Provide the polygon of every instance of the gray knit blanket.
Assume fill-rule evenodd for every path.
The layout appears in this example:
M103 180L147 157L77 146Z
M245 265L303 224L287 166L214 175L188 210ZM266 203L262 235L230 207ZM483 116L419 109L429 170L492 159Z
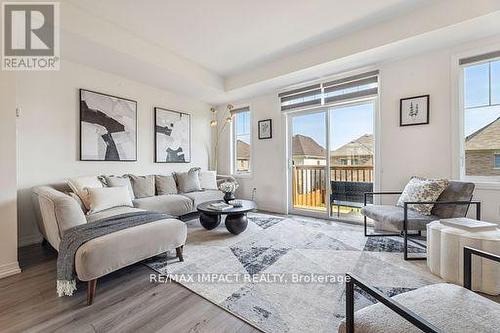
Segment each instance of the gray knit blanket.
M121 230L172 217L166 214L145 211L141 211L117 215L90 223L79 225L69 229L65 232L60 243L57 264L57 293L59 297L66 295L71 297L76 289L75 256L78 248L90 240Z

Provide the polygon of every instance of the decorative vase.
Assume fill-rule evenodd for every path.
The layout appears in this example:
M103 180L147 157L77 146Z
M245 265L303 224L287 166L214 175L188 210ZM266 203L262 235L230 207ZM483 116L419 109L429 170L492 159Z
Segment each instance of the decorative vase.
M226 203L229 203L229 201L234 200L236 199L234 193L235 192L225 192L224 198L223 198Z

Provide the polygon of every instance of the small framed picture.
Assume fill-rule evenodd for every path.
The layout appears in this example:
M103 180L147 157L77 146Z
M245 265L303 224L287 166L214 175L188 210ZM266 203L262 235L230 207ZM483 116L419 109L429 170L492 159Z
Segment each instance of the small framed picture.
M271 139L272 137L272 119L265 119L267 120L262 120L258 122L258 138L261 139Z
M429 124L430 104L430 95L422 95L408 98L404 98L400 100L400 126L409 126L418 125Z

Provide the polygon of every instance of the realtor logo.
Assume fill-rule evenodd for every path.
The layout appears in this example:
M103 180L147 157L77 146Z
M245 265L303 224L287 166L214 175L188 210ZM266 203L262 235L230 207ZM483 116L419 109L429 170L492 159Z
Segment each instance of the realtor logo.
M2 70L14 71L47 70L58 70L60 61L59 56L59 3L29 2L3 2L2 7L3 28L2 45Z

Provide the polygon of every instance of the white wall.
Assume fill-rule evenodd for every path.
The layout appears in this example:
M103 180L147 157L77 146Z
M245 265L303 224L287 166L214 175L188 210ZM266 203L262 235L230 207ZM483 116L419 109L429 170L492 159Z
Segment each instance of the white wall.
M1 158L0 167L0 267L0 278L20 272L17 259L17 221L16 202L17 198L16 187L16 119L15 110L16 106L15 93L15 74L3 71L0 75L0 154Z
M379 132L380 144L380 155L381 189L386 190L394 190L401 189L411 175L418 175L430 177L451 177L451 130L450 123L451 119L450 106L450 53L441 51L408 59L393 63L383 64L379 67L380 71L380 128ZM430 93L430 124L426 125L403 127L399 127L399 108L400 98L422 95Z
M60 71L19 73L17 83L18 105L21 109L21 116L18 121L19 178L18 187L19 203L18 207L20 240L21 245L34 242L40 239L35 223L31 202L31 187L38 185L63 182L68 177L84 175L136 173L140 175L151 174L168 174L173 171L186 170L193 166L208 167L210 143L211 138L208 124L210 117L209 106L204 103L136 82L108 73L63 60ZM83 88L136 100L138 104L138 162L89 162L79 161L79 88ZM188 164L154 164L154 124L153 109L155 105L192 114L192 162Z
M383 190L401 190L411 175L454 178L453 167L456 162L452 157L452 136L456 130L452 124L452 114L459 111L452 108L451 60L454 55L470 49L479 49L480 45L489 45L500 42L499 38L487 40L424 54L401 60L378 64L374 64L380 71L380 122L378 130L380 141L380 158L378 165L381 174L379 187ZM248 198L253 187L257 187L257 202L259 207L271 211L282 212L286 210L287 186L285 176L286 165L285 161L286 151L285 126L278 104L277 90L266 95L232 103L236 105L250 105L253 116L253 144L254 172L251 177L239 180L242 185L239 195ZM430 124L411 127L399 127L399 99L423 94L430 94ZM500 223L500 187L494 188L477 185L476 198L483 203L483 219ZM273 118L273 140L257 140L257 120ZM219 152L219 169L228 172L229 161L227 152ZM228 132L221 148L228 147Z
M285 128L282 123L283 119L279 109L279 105L277 95L272 93L236 103L233 104L237 107L244 106L250 106L252 114L252 129L251 164L252 172L250 176L245 175L237 178L240 185L238 192L239 197L251 198L253 188L256 188L256 199L259 209L280 212L286 212L286 201L284 197L286 194L285 167L286 155L284 150L285 142L285 136L284 132ZM230 159L230 140L231 129L227 127L221 138L220 147L218 157L218 169L220 174L230 174L231 170ZM257 132L257 121L266 119L272 119L273 139L259 140ZM218 108L219 116L223 116L225 105Z

